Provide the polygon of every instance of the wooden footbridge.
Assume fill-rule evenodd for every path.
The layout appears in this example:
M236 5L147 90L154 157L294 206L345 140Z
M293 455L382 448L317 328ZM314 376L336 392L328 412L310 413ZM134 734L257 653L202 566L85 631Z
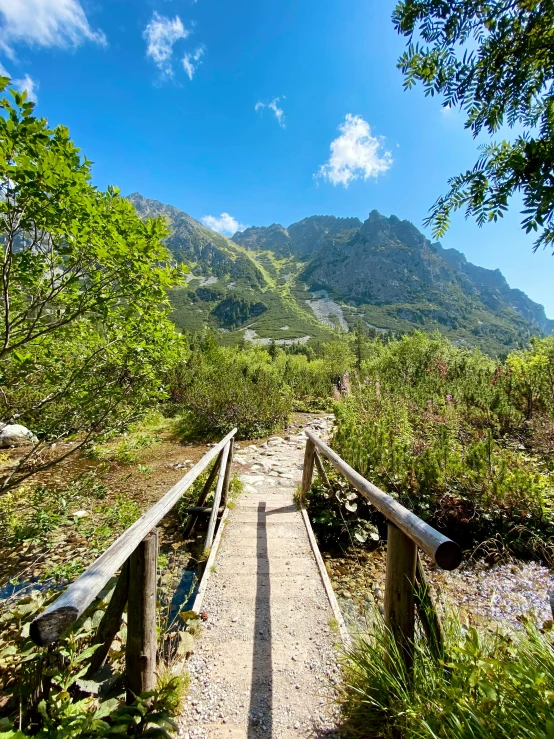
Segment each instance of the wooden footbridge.
M297 437L271 439L262 447L250 447L234 456L234 430L221 440L157 503L112 544L74 583L31 624L31 636L38 645L54 645L80 618L119 571L117 583L95 637L97 646L87 674L92 675L103 666L127 608L126 681L128 700L155 687L161 656L157 647L156 608L158 534L156 528L197 478L214 463L197 505L189 510L188 533L200 516L209 516L205 545L209 553L192 610L201 616L205 627L186 666L192 676L189 696L179 723L182 737L288 737L333 735L338 722L333 708L333 681L339 680L338 657L335 648L338 632L346 643L349 637L321 557L303 502L315 471L328 484L322 458L326 458L388 520L385 619L398 642L409 670L412 663L416 613L420 615L423 628L436 645L441 639L440 625L432 607L418 607L428 594L418 554L421 549L442 569L455 569L461 561L460 548L357 473L308 428ZM237 468L245 490L232 505L227 497L233 466ZM213 501L208 507L205 503L215 482Z

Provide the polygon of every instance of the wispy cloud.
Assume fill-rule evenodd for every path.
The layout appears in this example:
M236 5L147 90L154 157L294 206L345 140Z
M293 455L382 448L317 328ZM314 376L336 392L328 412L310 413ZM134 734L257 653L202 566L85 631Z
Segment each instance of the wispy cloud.
M232 235L238 231L244 231L248 226L240 223L233 217L224 211L219 217L210 215L205 216L201 218L202 223L213 230L223 234Z
M30 101L37 103L38 101L37 91L39 86L37 82L31 78L27 73L24 78L20 79L13 80L14 86L21 91L26 91Z
M31 102L38 103L38 98L36 92L39 86L37 82L30 77L27 73L23 79L12 79L12 76L6 68L0 63L0 76L9 77L11 81L11 85L18 90L27 92L28 98Z
M106 37L102 31L92 29L79 0L0 0L0 46L11 59L15 58L14 46L20 43L42 47L75 47L86 41L106 45Z
M266 108L272 111L276 118L279 125L283 128L285 128L285 124L284 111L279 105L281 98L278 97L273 99L270 103L265 103L258 101L255 106L255 112L262 110Z
M186 72L190 80L192 80L194 76L196 69L200 62L201 57L204 55L205 50L205 46L199 46L193 54L185 54L183 61L183 65Z
M143 36L147 43L147 56L151 58L163 75L169 76L173 76L173 48L176 42L189 36L191 31L184 26L178 15L171 19L161 15L155 11L150 21L143 32Z
M360 116L347 114L344 122L338 128L341 134L330 143L330 156L327 162L320 167L315 177L325 179L335 185L342 185L346 188L353 180L360 179L366 180L370 177L377 177L388 170L393 162L391 153L384 149L384 141L382 137L376 137L372 135L370 125Z

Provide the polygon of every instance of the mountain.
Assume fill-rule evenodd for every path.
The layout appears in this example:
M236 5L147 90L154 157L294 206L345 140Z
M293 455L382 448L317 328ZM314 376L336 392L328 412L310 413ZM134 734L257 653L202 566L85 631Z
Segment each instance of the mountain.
M327 341L333 337L332 327L322 324L303 300L298 300L293 293L297 288L296 277L303 264L294 258L276 258L271 250L254 252L207 228L187 214L174 207L144 197L136 192L128 197L141 217L164 217L171 232L166 243L176 260L187 265L190 269L187 286L171 291L170 297L174 310L172 315L175 322L182 330L199 331L207 325L219 330L223 341L236 342L241 336L257 342L269 343L272 337L285 343L304 342L311 338Z
M185 262L191 270L187 287L171 292L175 322L185 330L198 330L207 324L220 330L225 341L236 341L240 336L267 344L272 339L286 343L311 339L329 340L336 331L354 327L360 321L377 331L406 331L414 328L437 329L459 344L478 345L491 354L503 353L526 342L531 335L549 335L554 329L554 323L545 316L544 308L530 299L521 291L510 287L499 270L488 270L469 263L462 253L431 242L411 223L393 216L388 218L373 210L364 223L357 218L337 218L333 216L312 216L284 228L281 224L248 228L229 239L205 227L184 212L135 193L129 197L141 216L164 216L172 232L166 243L177 261Z

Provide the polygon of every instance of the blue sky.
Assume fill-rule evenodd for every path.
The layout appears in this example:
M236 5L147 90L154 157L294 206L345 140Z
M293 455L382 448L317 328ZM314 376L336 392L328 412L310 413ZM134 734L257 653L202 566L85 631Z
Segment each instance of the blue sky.
M37 113L68 126L74 139L94 164L94 182L101 188L114 183L126 194L134 191L174 205L215 226L289 224L311 214L366 217L372 209L412 220L419 228L435 198L446 189L447 178L474 164L477 144L463 127L463 119L457 111L443 111L438 99L425 98L420 89L404 92L396 61L404 46L389 21L395 0L197 0L0 0L0 64L38 99ZM475 264L501 269L508 281L545 306L549 316L554 317L553 258L548 252L532 253L532 239L521 232L518 203L513 203L509 215L500 223L481 228L457 216L442 245L459 249Z

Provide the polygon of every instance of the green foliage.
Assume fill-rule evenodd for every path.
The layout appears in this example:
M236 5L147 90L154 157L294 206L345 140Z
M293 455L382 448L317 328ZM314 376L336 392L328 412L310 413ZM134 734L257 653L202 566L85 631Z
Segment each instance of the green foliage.
M201 435L221 436L227 433L234 427L238 427L238 438L253 438L264 435L285 424L291 409L291 400L289 390L277 372L267 361L267 352L262 351L258 358L255 351L246 356L236 350L218 347L207 354L195 353L187 365L188 372L185 384L180 390L190 432Z
M113 495L94 472L80 475L68 485L62 486L34 485L26 483L0 496L0 559L3 563L2 578L11 578L16 584L21 577L24 582L29 578L27 554L33 563L33 578L45 582L52 581L65 583L80 574L94 556L100 553L140 516L140 507L136 501L121 493Z
M379 532L374 522L378 520L374 513L374 509L333 469L328 466L327 473L332 487L326 486L320 478L316 479L305 497L305 503L318 536L318 542L327 549L332 548L338 545L357 546L379 542Z
M408 38L408 48L397 64L405 76L405 87L410 88L421 81L427 95L442 95L444 106L461 108L466 114L466 125L476 137L483 129L494 135L504 124L524 130L511 142L491 143L481 147L481 154L473 169L451 179L449 193L437 200L428 219L437 237L443 236L450 224L450 213L464 207L467 216L474 216L479 224L497 220L506 211L509 198L518 193L522 193L524 204L522 225L527 232L542 230L536 245L552 245L554 241L554 197L551 186L552 148L554 124L554 95L552 87L554 76L554 8L550 2L498 0L404 0L397 5L393 18L396 30ZM421 37L423 43L414 42L414 37Z
M231 328L235 328L241 325L246 321L251 318L259 316L267 310L267 306L262 301L251 301L232 296L221 301L211 312L218 320L220 325Z
M97 647L92 646L92 637L107 604L102 601L92 616L80 621L67 637L57 643L55 650L37 647L29 638L29 623L37 614L58 593L22 599L13 607L0 614L0 623L3 627L0 639L0 665L2 708L0 723L0 738L7 739L30 736L42 738L51 737L103 737L127 735L133 737L148 736L169 738L177 727L172 717L178 713L186 681L185 677L174 677L160 668L160 678L156 689L137 697L132 705L126 705L121 695L121 680L112 680L114 687L111 691L100 690L102 684L94 679L85 678L89 661ZM112 669L122 667L123 652L112 650ZM126 630L124 626L118 638L125 638ZM36 693L42 694L37 703Z
M139 220L132 206L113 187L103 194L90 184L90 162L82 158L63 125L50 131L46 120L35 117L25 94L11 90L0 99L0 237L3 263L0 278L0 318L3 328L0 345L1 420L26 424L40 437L41 445L2 482L6 488L56 461L54 454L45 462L40 455L44 440L58 440L78 433L81 445L125 427L165 394L159 376L175 359L181 342L167 316L169 306L165 291L182 280L182 270L168 266L169 254L161 242L167 232L162 220ZM0 92L6 92L7 79L1 78Z
M553 508L554 480L551 463L554 438L554 408L552 388L554 373L554 339L535 340L528 350L510 354L503 366L474 351L458 348L437 336L417 334L386 344L374 342L369 358L363 362L362 375L354 376L349 395L337 407L338 426L333 443L340 455L362 474L430 523L447 532L464 546L474 546L495 539L498 544L519 555L541 556L550 560L554 538Z
M138 463L144 450L152 445L157 441L156 437L147 433L143 434L134 434L128 438L125 436L114 448L106 447L92 447L88 450L87 455L95 459L123 464L133 464Z
M220 436L235 426L239 428L239 437L257 438L285 425L291 409L306 411L331 408L335 386L353 365L354 357L347 343L338 341L323 345L316 351L310 348L303 352L284 350L271 343L267 349L260 346L220 347L213 332L189 339L191 352L187 361L175 365L167 377L171 399L175 412L184 411L183 432L190 434Z
M397 647L380 618L375 615L371 633L362 637L346 655L344 662L344 685L341 694L344 722L341 732L347 736L386 739L511 739L547 739L553 732L552 714L554 690L554 644L551 631L540 632L527 623L523 632L508 636L499 633L483 634L472 628L465 632L453 615L446 622L447 637L444 654L439 658L435 657L426 642L416 642L413 682L408 681L404 665Z

